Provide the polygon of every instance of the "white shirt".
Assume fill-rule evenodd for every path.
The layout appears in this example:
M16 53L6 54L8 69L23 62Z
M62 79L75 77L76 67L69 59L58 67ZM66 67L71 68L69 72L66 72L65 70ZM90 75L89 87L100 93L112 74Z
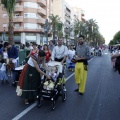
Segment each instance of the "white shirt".
M68 56L70 54L75 55L75 50L68 50Z
M30 57L27 63L31 66L34 67L35 67L31 57Z
M3 63L0 69L2 71L6 71L6 68L5 63Z
M60 59L64 57L66 55L67 55L68 48L66 46L62 45L63 46L58 47L60 46L55 46L52 52L52 56L51 57L53 61L55 58Z
M3 57L4 59L8 59L8 53L7 52L3 52Z

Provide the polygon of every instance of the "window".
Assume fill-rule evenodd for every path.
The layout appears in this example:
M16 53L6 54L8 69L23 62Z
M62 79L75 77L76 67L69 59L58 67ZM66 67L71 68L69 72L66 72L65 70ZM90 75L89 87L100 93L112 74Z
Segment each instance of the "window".
M7 18L9 16L7 14L3 14L3 18Z
M24 18L32 18L36 19L37 17L36 13L24 13Z
M29 29L37 29L38 28L37 24L28 23L24 23L24 28Z
M24 2L24 7L34 8L38 8L38 4L33 2Z
M8 27L8 24L3 24L3 28Z

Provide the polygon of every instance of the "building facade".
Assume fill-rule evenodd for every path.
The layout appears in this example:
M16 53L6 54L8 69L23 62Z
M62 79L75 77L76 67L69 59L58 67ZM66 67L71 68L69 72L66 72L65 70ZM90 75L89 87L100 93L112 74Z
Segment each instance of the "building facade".
M82 13L80 8L74 8L68 4L65 0L54 0L53 3L53 13L54 15L58 15L59 16L61 21L64 25L63 30L63 36L65 39L67 34L68 38L68 42L70 39L74 39L74 34L71 29L73 26L75 21L78 19L81 21L81 19Z
M24 45L26 41L27 42L37 42L35 43L40 44L44 42L45 42L46 38L45 39L44 28L45 21L52 12L52 0L16 0L16 4L15 9L13 20L14 24L14 41L23 43ZM0 13L0 33L2 34L4 30L7 34L8 28L8 16L6 11L1 6Z

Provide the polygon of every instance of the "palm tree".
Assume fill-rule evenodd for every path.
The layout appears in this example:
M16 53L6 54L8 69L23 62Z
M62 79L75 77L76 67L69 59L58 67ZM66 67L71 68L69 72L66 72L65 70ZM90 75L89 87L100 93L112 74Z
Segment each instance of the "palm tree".
M15 9L16 0L1 0L1 5L2 3L7 12L9 17L9 21L8 30L8 36L9 34L8 39L9 43L14 44L14 31L13 18L14 9Z
M89 41L92 40L93 30L97 23L95 20L91 19L86 22L86 23L88 27L89 40Z
M63 32L62 31L63 27L63 23L62 22L58 22L56 26L57 32L57 36L59 37L63 37Z
M57 24L60 20L60 18L57 14L55 17L52 13L49 17L51 22L50 23L52 27L53 35L53 39L55 45L55 40L56 28Z

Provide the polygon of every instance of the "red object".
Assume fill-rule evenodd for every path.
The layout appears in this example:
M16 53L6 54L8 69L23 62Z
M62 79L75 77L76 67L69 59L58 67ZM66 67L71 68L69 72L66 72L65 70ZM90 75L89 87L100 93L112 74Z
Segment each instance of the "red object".
M50 60L51 54L48 50L46 53L46 62L49 62Z
M38 50L37 49L34 53L32 49L31 54L32 55L36 54Z

